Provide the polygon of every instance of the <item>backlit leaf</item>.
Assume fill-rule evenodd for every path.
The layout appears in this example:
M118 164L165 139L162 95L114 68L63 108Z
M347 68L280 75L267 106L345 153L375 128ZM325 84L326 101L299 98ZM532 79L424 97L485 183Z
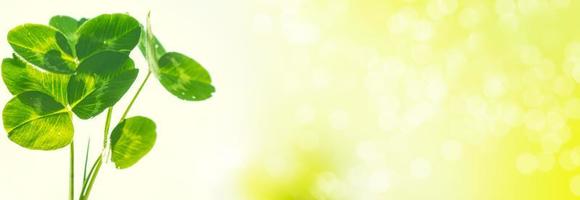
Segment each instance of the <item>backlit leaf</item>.
M211 79L209 73L198 63L194 60L182 54L174 52L170 52L161 57L158 63L159 70L157 77L165 88L174 95L182 99L195 101L204 100L210 98L215 89L211 84Z
M68 84L68 101L72 108L72 110L79 118L86 119L93 117L99 114L109 107L113 105L122 98L137 77L138 71L134 66L133 62L126 54L112 51L102 51L87 58L80 63L76 74L72 76Z
M145 117L138 116L125 119L115 127L111 134L111 140L112 160L115 164L117 168L122 169L130 167L136 163L152 149L156 140L156 125L152 120Z
M71 143L74 133L70 112L67 111L64 106L57 102L50 96L40 92L30 91L17 95L7 103L3 111L3 121L4 127L8 134L10 140L23 147L31 149L42 150L51 150L61 148Z
M29 62L48 71L59 73L70 73L74 72L76 66L75 59L71 54L71 48L65 36L60 32L54 28L48 26L35 24L25 24L12 29L8 34L8 41L16 53Z
M76 47L77 56L82 59L94 53L105 50L110 50L119 51L127 54L138 44L140 36L141 30L140 26L137 20L130 16L125 14L105 14L96 17L85 22L79 29L77 33L79 38Z
M68 39L72 41L76 41L76 32L79 26L80 26L80 22L75 19L71 17L67 16L58 15L51 18L49 22L49 25L57 29L65 35Z
M140 43L139 44L139 48L144 57L148 59L147 51L147 47L150 46L154 51L154 56L153 61L155 62L161 58L166 52L165 48L162 45L158 38L152 35L153 38L149 41L147 32L143 31L141 35Z
M36 67L26 63L15 56L14 58L7 58L2 61L2 79L10 92L15 95L28 91L40 91L53 97L58 102L64 105L67 103L67 86L70 75L52 73L41 70Z
M166 53L164 48L153 34L151 28L150 19L148 15L147 24L144 40L142 37L141 43L143 47L140 51L144 51L145 56L148 61L150 70L153 72L165 88L171 93L179 98L184 100L197 101L204 100L210 98L215 89L211 84L211 78L208 72L196 61L182 54L174 52Z

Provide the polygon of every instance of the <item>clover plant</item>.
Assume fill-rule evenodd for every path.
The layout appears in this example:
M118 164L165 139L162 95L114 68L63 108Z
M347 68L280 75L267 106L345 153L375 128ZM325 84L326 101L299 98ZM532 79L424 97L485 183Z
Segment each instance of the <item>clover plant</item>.
M215 90L211 83L210 75L197 61L183 54L175 52L167 52L151 30L148 14L145 27L128 14L104 14L93 18L77 20L67 16L55 16L51 18L48 25L36 24L24 24L16 27L9 31L7 39L14 52L11 58L4 59L2 63L2 78L9 91L14 95L6 104L2 113L4 127L11 141L25 148L35 150L54 150L70 146L70 156L69 199L75 199L74 186L74 116L85 121L106 112L103 147L91 168L87 167L88 155L88 143L85 159L82 186L78 200L84 200L88 198L103 162L110 159L117 169L124 169L133 166L153 148L157 136L156 125L151 119L143 116L128 116L129 111L152 73L157 78L167 91L181 99L189 101L198 101L210 98ZM119 122L110 130L113 108L131 87L137 78L139 71L129 54L138 46L147 62L145 78L123 112Z

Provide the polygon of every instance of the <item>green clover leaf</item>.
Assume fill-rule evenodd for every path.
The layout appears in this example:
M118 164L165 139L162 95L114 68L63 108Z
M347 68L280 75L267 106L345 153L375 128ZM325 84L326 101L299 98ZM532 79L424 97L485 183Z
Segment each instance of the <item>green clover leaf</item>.
M69 75L53 73L41 70L36 67L26 63L18 58L16 55L14 58L7 58L2 61L2 79L10 92L15 95L28 91L39 91L49 95L62 105L67 105L67 86L70 77Z
M70 144L73 138L73 126L70 112L66 110L64 106L53 99L52 97L41 92L32 91L28 91L15 96L12 100L9 101L3 111L3 121L4 127L7 132L10 139L17 144L23 147L36 150L49 150L58 149Z
M118 124L111 133L111 143L112 155L111 159L119 169L124 169L132 166L138 162L142 158L153 148L156 140L156 125L152 120L141 116L137 116L135 117L127 118Z
M182 99L187 100L199 101L210 98L215 89L211 84L211 79L208 72L198 63L194 60L182 54L174 52L170 52L162 56L158 62L159 70L157 77L164 87L174 95Z
M147 37L148 33L143 30L141 34L139 45L138 45L141 52L146 59L147 57L147 48L153 48L153 56L154 54L155 58L151 60L155 61L159 60L166 52L165 48L163 46L158 39L158 38L153 35L153 39L148 44Z
M207 70L196 61L188 56L175 52L171 52L167 53L159 41L152 32L149 17L148 15L147 26L145 36L141 38L141 50L148 61L150 69L165 88L175 96L183 100L196 101L204 100L210 98L215 91L215 87L211 85L212 80Z
M25 24L12 29L8 34L8 42L16 53L32 64L51 72L58 73L73 73L76 67L76 62L72 54L70 46L65 36L55 28L49 26L34 24Z
M72 76L68 84L68 101L72 108L72 110L80 119L87 119L95 116L99 114L109 107L113 106L126 93L137 77L138 71L134 66L133 62L126 54L113 51L102 51L87 58L80 63L76 74Z
M94 53L106 50L110 50L122 52L127 54L138 44L141 32L141 28L138 21L129 15L121 14L105 14L96 17L85 22L77 31L78 39L76 46L76 52L79 59L83 59Z
M58 15L53 17L49 20L49 25L57 29L61 32L74 44L77 39L76 30L86 21L82 20L77 21L77 20L71 17L67 16Z

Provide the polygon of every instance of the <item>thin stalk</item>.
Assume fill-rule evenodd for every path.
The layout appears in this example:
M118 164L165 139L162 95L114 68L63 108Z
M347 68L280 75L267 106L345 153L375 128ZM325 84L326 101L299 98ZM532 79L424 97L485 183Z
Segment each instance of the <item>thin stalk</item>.
M88 199L89 195L97 176L102 164L102 160L104 152L106 151L107 145L107 141L110 125L112 114L113 108L109 106L105 123L104 134L104 139L103 148L99 156L93 165L89 173L88 184L85 180L85 185L84 185L82 190L80 200L84 200Z
M91 176L89 179L89 183L88 183L85 191L84 194L82 194L80 199L83 200L87 200L89 196L95 181L97 177L99 171L102 164L102 155L100 155L97 159L95 163L94 170L95 171L91 170L93 172L89 175Z
M105 126L104 137L103 148L106 149L108 142L108 137L110 125L111 118L113 110L113 108L111 107L109 107L107 112L107 116Z
M88 160L88 156L90 152L90 146L91 144L90 139L89 137L87 144L86 152L85 157L84 163L83 178L83 188L84 186L85 185L88 178L87 175L87 168Z
M69 198L70 200L74 200L74 142L71 142L70 147L70 167L69 186Z
M110 160L109 159L110 152L110 148L108 148L109 142L108 144L109 135L110 123L113 110L111 106L108 110L107 115L107 121L110 122L105 124L104 138L102 155L106 155L105 158L106 161Z
M87 176L85 181L84 181L80 196L80 199L82 199L84 194L85 194L85 192L87 188L89 181L97 166L97 161L99 160L100 156L99 156L91 168Z
M127 115L133 104L137 98L144 87L145 84L149 78L151 74L151 71L149 70L145 78L138 89L136 93L133 97L129 104L125 110L120 120L121 121L125 119Z

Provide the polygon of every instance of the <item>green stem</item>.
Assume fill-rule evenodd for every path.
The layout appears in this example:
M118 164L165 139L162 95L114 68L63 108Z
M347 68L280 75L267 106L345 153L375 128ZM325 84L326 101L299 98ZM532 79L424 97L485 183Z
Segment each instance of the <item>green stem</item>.
M69 199L72 200L74 199L74 140L70 145L70 167L69 186Z
M113 108L109 106L107 113L107 114L104 131L104 139L103 148L99 156L93 165L89 173L88 183L87 184L85 180L85 184L81 192L81 200L85 200L88 199L90 193L97 176L102 164L102 161L103 155L107 148L108 135L110 126L111 119Z
M85 185L88 178L87 175L87 171L88 157L89 155L91 142L90 141L90 136L87 143L87 148L86 148L84 164L83 177L83 189Z
M83 186L81 191L80 198L78 199L83 199L83 197L87 188L89 182L91 177L94 172L97 165L97 161L100 159L98 157L97 159L91 168L89 172L89 173L85 179L83 183Z
M138 89L136 93L133 97L123 114L120 120L121 121L123 121L126 117L133 104L137 98L144 87L145 84L149 78L151 74L151 70L150 72L149 70L145 78Z
M109 107L107 112L107 116L105 126L104 137L103 148L106 149L108 142L108 137L110 125L111 118L113 110L113 108L111 107Z
M91 171L89 181L89 183L88 183L85 191L84 194L81 194L81 200L87 200L89 196L95 181L97 177L99 171L102 164L102 155L100 155L97 159L93 167L94 167Z

